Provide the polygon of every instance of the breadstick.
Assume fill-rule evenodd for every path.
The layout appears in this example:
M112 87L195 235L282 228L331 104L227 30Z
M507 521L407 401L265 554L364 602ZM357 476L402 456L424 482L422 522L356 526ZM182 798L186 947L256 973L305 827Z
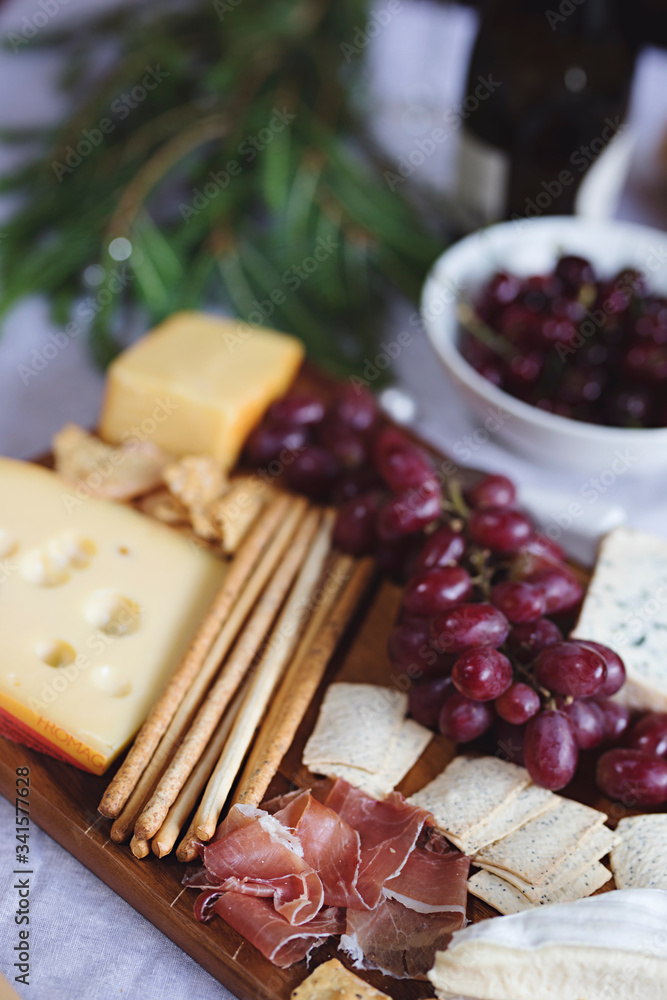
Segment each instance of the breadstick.
M164 690L149 713L123 763L107 788L98 807L101 814L110 818L118 817L151 757L189 687L196 676L215 638L247 581L261 553L284 518L290 505L291 497L280 494L267 508L264 515L255 526L240 550L196 635Z
M278 569L262 595L218 677L199 710L195 719L149 802L135 824L135 834L138 839L150 840L163 823L168 811L204 749L221 717L253 660L289 590L303 556L306 522L310 531L310 521L302 522L307 503L298 497L278 533L286 547L296 528L296 534Z
M143 840L140 840L133 836L131 840L130 845L133 855L139 859L144 858L148 855L150 850L149 843Z
M200 841L195 833L194 820L194 816L185 835L181 841L176 851L176 856L179 861L186 863L194 860L197 856L197 850L195 845Z
M181 702L148 765L138 780L132 793L112 828L110 837L118 842L124 841L133 827L139 814L155 791L159 778L192 722L206 691L213 679L223 658L231 647L242 625L278 564L289 541L289 532L281 528L264 552L232 610L228 618L208 653L200 670ZM301 501L298 510L303 509Z
M159 858L170 853L180 833L186 819L194 807L222 751L247 689L246 683L237 694L216 731L213 735L204 753L177 797L160 829L152 840L152 850Z
M331 575L335 582L334 588L318 609L285 675L249 758L234 798L234 803L259 805L286 752L292 743L300 724L325 672L326 668L347 625L354 614L374 572L374 562L368 558L360 561L349 576L353 561L347 556L338 556Z
M195 832L202 841L209 841L214 834L220 814L255 733L285 666L297 645L305 612L309 615L313 592L322 575L323 569L330 551L333 516L328 511L312 544L287 601L272 631L267 648L252 677L247 695L232 728L227 742L211 777L195 817ZM314 511L309 515L312 525L311 537L317 525L320 516Z

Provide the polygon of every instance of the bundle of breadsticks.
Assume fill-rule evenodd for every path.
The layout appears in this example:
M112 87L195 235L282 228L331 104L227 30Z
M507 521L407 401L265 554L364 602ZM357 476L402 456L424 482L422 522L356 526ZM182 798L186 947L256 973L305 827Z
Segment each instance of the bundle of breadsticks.
M132 852L142 858L151 850L161 858L177 845L178 860L189 861L196 856L195 842L211 840L225 808L233 801L259 805L293 738L341 637L373 576L372 559L355 560L332 549L333 512L267 486L252 523L240 541L218 594L191 644L147 718L99 804L99 812L114 820L110 837L119 843L130 839ZM186 482L170 483L171 488L187 498ZM200 514L211 518L210 501Z

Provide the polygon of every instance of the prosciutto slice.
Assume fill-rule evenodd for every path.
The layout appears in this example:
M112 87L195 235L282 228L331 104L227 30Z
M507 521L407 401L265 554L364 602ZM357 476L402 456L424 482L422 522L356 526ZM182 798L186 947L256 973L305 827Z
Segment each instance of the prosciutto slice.
M273 815L298 838L302 848L304 860L318 873L324 887L324 901L325 905L362 907L366 905L358 890L357 885L361 860L360 834L332 809L322 804L308 792L300 792Z
M361 860L357 885L359 893L367 907L373 908L381 898L384 883L399 874L415 845L429 813L416 807L409 805L399 793L394 792L384 800L380 801L353 787L342 779L338 778L324 800L324 804L333 810L360 834Z
M307 957L311 950L323 942L332 934L341 934L345 928L344 912L338 908L324 907L313 919L299 925L292 924L275 910L270 900L235 892L221 893L214 890L201 894L195 905L195 914L199 919L208 920L216 913L262 953L270 961L280 968L286 968Z
M226 892L272 898L275 911L292 924L301 925L313 919L324 903L324 889L319 875L305 859L299 840L286 829L278 819L260 810L234 805L225 821L223 834L202 848L201 854L209 879L208 883Z
M406 907L396 900L384 898L373 911L347 910L346 928L339 947L353 959L355 967L368 970L376 969L387 975L399 978L423 978L433 966L436 952L446 947L453 932L461 927L464 917L459 913L438 912L430 913L421 913Z
M427 828L427 832L410 854L399 874L385 882L383 894L420 913L434 913L443 912L458 913L463 919L466 913L467 887L470 859L451 846L433 828Z

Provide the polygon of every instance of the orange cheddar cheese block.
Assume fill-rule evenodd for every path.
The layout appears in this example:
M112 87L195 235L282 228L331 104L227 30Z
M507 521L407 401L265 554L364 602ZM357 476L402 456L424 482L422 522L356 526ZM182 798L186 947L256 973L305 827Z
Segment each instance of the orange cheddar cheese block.
M111 443L147 439L175 455L206 454L218 459L228 469L234 464L249 433L273 401L284 394L299 370L304 354L303 344L294 337L241 322L196 312L181 312L175 314L122 353L110 366L99 429L101 436Z

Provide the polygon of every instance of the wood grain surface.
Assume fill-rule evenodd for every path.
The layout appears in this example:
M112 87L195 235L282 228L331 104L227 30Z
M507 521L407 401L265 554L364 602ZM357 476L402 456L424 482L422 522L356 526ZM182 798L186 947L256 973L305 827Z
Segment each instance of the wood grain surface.
M219 917L204 925L194 919L192 909L198 891L181 887L185 867L172 855L160 860L151 853L142 861L133 856L128 845L119 845L110 840L110 822L97 814L97 806L114 770L99 778L0 737L0 792L13 803L15 795L16 767L30 766L30 818L242 1000L284 1000L309 971L304 961L285 971L276 968ZM299 732L267 794L268 798L295 785L305 786L314 780L300 763L303 747L315 721L325 687L334 679L376 683L405 689L408 678L392 669L386 654L387 639L399 604L401 589L384 580L370 593L351 624L302 723ZM454 746L442 737L436 737L398 789L409 795L438 774L454 755ZM391 980L375 973L363 973L364 978L398 1000L414 1000L435 995L427 982ZM575 785L574 796L604 809L609 804L593 794L592 774L586 769ZM494 909L469 896L468 915L471 922L495 915ZM300 378L300 388L330 389L329 381L310 370ZM328 943L313 953L310 968L336 954L335 943Z

